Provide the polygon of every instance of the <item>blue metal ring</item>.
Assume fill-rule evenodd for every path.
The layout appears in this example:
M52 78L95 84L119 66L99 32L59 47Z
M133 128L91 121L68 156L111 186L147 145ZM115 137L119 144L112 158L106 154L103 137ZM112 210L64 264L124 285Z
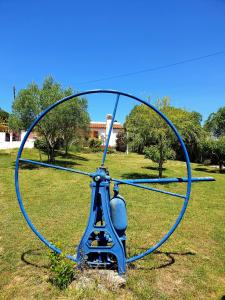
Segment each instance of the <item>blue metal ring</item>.
M129 263L142 258L149 254L155 250L159 247L170 237L177 227L181 221L186 210L190 196L191 188L191 169L190 162L187 150L183 141L176 128L173 124L164 114L151 104L147 102L132 95L125 93L117 91L100 89L101 90L90 90L85 92L81 92L64 98L58 101L51 105L40 114L32 124L29 128L26 134L23 139L17 155L15 170L15 184L17 197L19 204L21 210L29 226L32 230L39 238L41 241L51 249L60 254L61 250L56 247L43 237L39 231L35 227L30 220L26 211L23 204L22 199L20 192L19 185L19 160L21 156L25 143L28 137L32 130L39 121L51 110L60 104L73 98L85 95L91 94L104 93L111 94L115 94L131 98L140 102L144 104L153 110L161 117L162 117L173 131L178 139L181 145L185 158L187 170L187 185L186 194L183 206L181 210L179 215L174 224L167 233L157 244L150 248L146 251L140 254L127 259L127 263ZM76 262L76 256L66 255L66 257Z

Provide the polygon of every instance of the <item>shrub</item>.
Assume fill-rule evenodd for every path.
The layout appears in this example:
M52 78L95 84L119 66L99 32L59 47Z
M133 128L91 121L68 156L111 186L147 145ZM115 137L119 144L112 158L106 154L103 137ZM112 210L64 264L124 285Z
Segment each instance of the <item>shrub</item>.
M102 143L102 141L96 138L90 138L88 142L88 146L92 149L95 148L100 148Z
M111 147L109 147L107 151L108 154L111 154L116 153L116 149Z
M90 148L91 152L97 153L98 152L102 152L103 150L104 149L100 147L96 147L94 148Z
M51 251L49 254L50 264L50 268L51 272L49 280L51 283L60 289L64 289L71 283L74 278L75 274L75 271L72 262L68 261L65 255L56 253L55 251Z
M88 146L90 150L90 152L101 152L102 150L102 146L101 148L102 141L96 138L90 138L88 141Z
M127 148L127 143L126 132L125 134L124 130L120 130L122 131L119 131L116 137L116 150L118 151L125 152Z
M49 150L48 145L45 139L41 138L39 138L35 140L34 145L35 148L45 153L48 153Z
M211 164L211 160L209 159L206 159L206 161L205 159L203 163L205 166L209 166Z

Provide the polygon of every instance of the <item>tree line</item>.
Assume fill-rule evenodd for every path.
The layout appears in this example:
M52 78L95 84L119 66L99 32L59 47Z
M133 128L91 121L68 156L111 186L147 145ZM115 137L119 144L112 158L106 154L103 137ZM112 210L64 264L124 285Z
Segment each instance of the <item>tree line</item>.
M157 164L160 178L162 176L163 164L169 159L183 160L184 158L182 149L174 133L165 121L156 113L144 104L135 106L127 116L122 131L118 133L116 150L125 151L128 146L131 151L143 154ZM171 105L168 97L165 97L152 104L165 114L177 128L185 144L192 162L205 162L218 164L221 173L223 170L225 159L225 107L220 108L217 112L211 114L202 126L202 117L200 113L193 111L188 111L183 108L178 108ZM57 149L62 148L66 155L71 145L84 145L89 139L89 131L90 117L88 113L88 101L83 97L76 97L58 106L49 112L38 124L34 129L37 134L37 139L35 145L38 149L47 153L49 162L54 162ZM28 85L26 88L19 91L12 105L12 113L9 114L0 109L0 123L4 123L8 122L10 129L18 131L22 129L27 130L31 124L41 112L55 102L74 93L72 87L64 88L50 76L44 80L43 84L39 86L34 82ZM93 148L93 143L99 147L99 141L91 139L89 147Z

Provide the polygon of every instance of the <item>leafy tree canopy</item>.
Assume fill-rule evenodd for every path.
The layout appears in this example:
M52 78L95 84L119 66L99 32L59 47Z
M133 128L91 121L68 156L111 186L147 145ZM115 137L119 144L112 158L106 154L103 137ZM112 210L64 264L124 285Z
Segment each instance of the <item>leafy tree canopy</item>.
M49 160L54 162L55 150L56 146L61 139L67 152L69 146L73 141L79 139L83 132L87 132L89 128L89 116L87 110L87 103L86 99L77 97L63 103L52 110L41 120L35 129L42 137L44 137L47 143L49 152ZM59 100L72 94L74 89L70 88L65 88L65 89L50 76L44 80L44 82L41 88L35 83L29 84L27 88L20 91L12 105L12 113L9 120L9 124L12 129L27 129L40 113L50 105Z
M163 113L171 120L176 127L184 142L188 151L191 161L195 161L199 159L199 152L202 139L204 139L206 134L201 125L202 117L200 113L194 111L190 112L184 109L175 107L169 105L162 108ZM183 159L183 157L180 144L178 143L177 139L173 134L173 147L177 154L177 157Z
M162 168L162 164L166 161L166 159L174 157L174 151L181 156L181 148L174 133L162 118L147 106L143 104L134 107L126 119L125 126L128 133L129 140L129 144L132 150L139 153L145 153L147 157L160 164L158 169ZM184 109L174 107L170 105L170 101L168 97L164 97L163 99L159 99L154 105L165 114L173 123L177 128L183 139L188 149L190 156L193 157L198 153L198 148L201 140L204 135L204 131L201 126L201 121L202 119L200 114L196 112L189 112Z
M8 122L9 114L9 113L4 110L0 108L0 123L7 123Z
M213 162L219 165L219 169L221 173L223 172L223 168L225 163L225 137L222 136L216 139L206 139L203 143L203 150L205 158L208 158Z
M167 128L167 134L170 139L172 139L171 142L177 144L177 139L171 131L165 121L161 118L154 112L145 105L138 105L140 106L135 106L129 115L126 120L125 125L128 131L132 131L128 134L132 137L133 134L136 139L132 139L132 143L134 151L142 152L145 146L152 143L152 137L155 136L155 128ZM184 109L174 107L170 105L169 97L164 97L163 99L159 100L154 105L160 110L171 120L178 130L182 137L189 151L194 151L197 146L204 135L204 130L202 129L201 122L202 118L200 113L194 112L189 112Z
M128 133L128 141L132 150L139 153L145 153L146 157L151 159L158 164L159 173L159 177L163 177L162 176L163 163L169 158L171 158L173 152L171 143L172 139L172 132L164 120L160 117L155 112L145 105L139 105L134 107L130 114L126 117L125 127ZM158 107L168 107L168 98L165 98L160 101L156 102Z
M225 136L225 107L222 107L215 113L210 114L204 125L205 129L210 132L216 137Z

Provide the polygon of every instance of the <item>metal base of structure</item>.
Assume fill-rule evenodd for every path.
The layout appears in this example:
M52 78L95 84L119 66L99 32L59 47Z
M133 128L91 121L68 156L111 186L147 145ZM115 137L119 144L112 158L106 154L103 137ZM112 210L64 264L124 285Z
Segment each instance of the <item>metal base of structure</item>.
M112 268L117 266L119 274L124 274L126 271L126 266L125 235L119 237L112 223L110 215L110 198L109 181L104 180L97 182L93 181L91 184L92 191L90 215L86 229L84 234L77 249L77 259L78 267L82 268L85 265L92 267ZM101 177L98 174L95 178Z

